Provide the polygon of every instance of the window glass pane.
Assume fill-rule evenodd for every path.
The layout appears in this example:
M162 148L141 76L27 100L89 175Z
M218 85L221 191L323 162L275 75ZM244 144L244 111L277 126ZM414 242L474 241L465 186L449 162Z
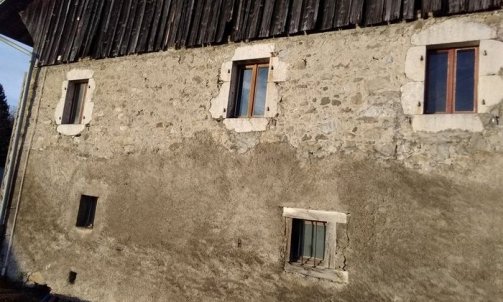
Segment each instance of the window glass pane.
M76 83L75 86L74 94L72 102L72 109L71 118L70 122L74 124L80 124L81 122L83 106L84 101L88 83L86 82L82 82L84 83Z
M316 237L315 244L315 258L320 259L324 259L325 239L325 232L326 228L324 224L322 223L317 223L316 228L316 234L315 239Z
M247 116L248 114L248 108L250 91L252 74L252 69L243 69L242 71L241 78L240 89L238 97L237 106L237 116L240 117Z
M475 80L475 49L468 49L466 50L458 50L457 53L456 77L455 100L455 111L474 111L474 106L475 86L474 88Z
M299 219L292 219L292 227L291 242L290 257L290 261L294 261L292 262L298 261L301 256L302 252L303 252L301 248L302 242L303 233L304 225L304 221Z
M309 258L312 256L312 252L313 244L312 246L313 236L313 226L311 222L309 221L305 221L304 229L303 248L303 253L302 255L307 258Z
M268 67L259 67L258 69L256 86L255 87L255 96L253 114L255 116L264 116L265 108L266 93L267 89L268 71Z
M426 96L425 113L446 112L447 85L448 65L448 52L429 52L427 59L426 84Z

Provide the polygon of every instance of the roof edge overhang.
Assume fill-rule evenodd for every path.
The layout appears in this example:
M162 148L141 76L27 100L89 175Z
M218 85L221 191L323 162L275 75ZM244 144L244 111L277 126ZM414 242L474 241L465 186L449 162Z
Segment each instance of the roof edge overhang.
M33 47L33 41L31 36L21 18L19 12L25 9L28 4L34 0L0 0L0 34L4 35L10 38L27 45Z

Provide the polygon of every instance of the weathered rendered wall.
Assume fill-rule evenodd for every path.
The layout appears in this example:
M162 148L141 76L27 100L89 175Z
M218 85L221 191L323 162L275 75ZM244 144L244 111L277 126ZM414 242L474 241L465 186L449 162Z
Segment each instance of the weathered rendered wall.
M34 276L57 292L96 301L503 301L503 127L486 120L484 132L448 131L437 133L414 132L400 104L400 87L405 83L404 62L412 34L443 19L263 41L274 44L281 60L289 64L288 80L280 84L279 114L266 132L238 133L227 130L221 121L210 118L210 100L218 95L220 65L231 58L238 44L176 51L42 68L34 104L32 123L33 140L25 143L30 151L16 228L10 275L19 279ZM281 215L283 206L349 213L346 236L339 235L350 283L343 285L283 272L284 254L284 221ZM74 68L93 69L96 85L93 121L79 137L58 135L53 117L66 73ZM93 231L78 230L74 227L80 193L100 196ZM494 26L503 42L502 11L455 18L480 22ZM79 273L75 285L66 283L69 269Z

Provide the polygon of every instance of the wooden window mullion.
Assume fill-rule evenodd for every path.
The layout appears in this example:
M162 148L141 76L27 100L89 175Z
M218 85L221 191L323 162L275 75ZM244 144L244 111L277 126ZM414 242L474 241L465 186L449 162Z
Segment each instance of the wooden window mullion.
M248 109L248 117L252 117L253 113L253 109L255 100L255 91L257 76L257 64L253 64L255 65L252 65L252 71L251 84L249 96Z
M455 70L456 72L455 63L455 49L451 49L449 50L448 51L448 67L447 80L448 78L447 85L447 92L446 109L446 113L452 113L454 108L454 96L455 90L454 92L455 82Z

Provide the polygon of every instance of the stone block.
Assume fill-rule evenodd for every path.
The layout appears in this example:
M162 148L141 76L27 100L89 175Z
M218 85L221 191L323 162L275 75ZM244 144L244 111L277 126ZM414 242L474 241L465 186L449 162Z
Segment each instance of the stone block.
M484 130L483 124L481 118L476 114L430 114L428 115L417 115L413 116L412 123L413 130L416 132L420 131L429 132L438 132L448 130L463 130L473 132L480 132Z
M425 74L426 52L426 46L418 46L416 47L412 47L408 50L405 63L405 73L407 77L411 80L420 82L425 80Z
M498 41L494 40L481 40L479 48L479 76L483 76L496 75L503 71L503 42Z
M485 113L491 111L492 107L502 102L503 100L503 77L496 75L490 76L483 76L479 77L478 90L478 113Z
M422 114L424 109L423 110L424 96L424 82L410 82L402 86L401 91L402 92L401 101L404 114L412 115L417 114Z
M224 120L224 124L228 130L232 130L240 133L245 132L266 131L268 123L268 118L229 118Z
M456 19L451 19L438 24L435 24L415 34L411 38L411 43L414 45L433 45L455 43L492 39L497 37L497 31L488 25L480 23Z

